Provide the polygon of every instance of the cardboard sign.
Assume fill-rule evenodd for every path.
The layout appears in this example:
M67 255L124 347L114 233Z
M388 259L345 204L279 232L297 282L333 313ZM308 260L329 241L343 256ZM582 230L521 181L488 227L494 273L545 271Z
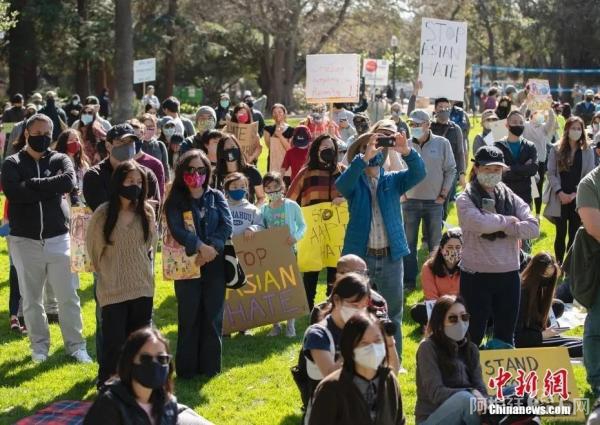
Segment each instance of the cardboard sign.
M304 272L311 271L319 271L326 267L335 267L343 249L345 233L349 218L348 206L345 202L338 206L333 205L331 202L325 202L301 208L307 228L305 235L298 243L298 263L300 271Z
M185 253L185 248L176 241L172 236L167 224L166 215L163 215L162 222L163 235L162 238L162 254L163 276L164 280L179 280L199 278L201 275L200 267L196 263L197 254L190 257ZM186 211L183 215L184 225L188 231L195 233L195 228L191 211Z
M243 236L237 236L232 239L240 263L246 274L248 282L245 287L235 290L227 290L223 321L223 333L227 334L302 316L309 313L304 285L297 266L297 261L291 246L286 243L289 233L288 227L276 227L261 232L257 232L251 240L245 240Z
M360 56L356 54L320 54L318 55L306 55L306 103L355 103L359 101L360 78Z
M548 110L551 106L552 100L549 81L540 79L529 79L527 84L529 85L529 89L527 98L527 102L528 106L531 111Z
M89 222L93 213L90 208L83 206L76 206L71 207L70 216L70 262L71 272L76 273L93 272L94 270L91 260L86 247L86 235Z
M387 86L388 82L389 68L389 62L384 59L364 59L363 62L362 74L365 80L366 84L374 86Z
M550 347L546 348L529 348L498 350L480 350L480 362L482 370L483 380L490 396L497 396L499 390L511 386L516 386L532 397L544 403L558 403L560 399L564 405L573 404L573 411L571 416L559 416L563 420L580 420L584 417L581 411L575 412L581 408L575 376L569 358L567 347ZM529 386L524 385L529 382Z
M244 124L228 121L224 131L235 136L239 143L243 154L244 154L246 159L253 153L256 148L258 133L258 122L254 122L250 124Z
M494 141L498 141L506 137L508 137L508 129L506 126L506 119L495 121L490 122L491 135L492 133L494 140Z
M421 34L419 78L422 83L422 88L419 92L420 96L433 98L446 97L452 100L462 101L464 97L464 88L467 47L467 23L427 18L422 18Z
M156 58L148 58L134 61L134 67L133 71L134 77L134 84L155 81L156 79Z

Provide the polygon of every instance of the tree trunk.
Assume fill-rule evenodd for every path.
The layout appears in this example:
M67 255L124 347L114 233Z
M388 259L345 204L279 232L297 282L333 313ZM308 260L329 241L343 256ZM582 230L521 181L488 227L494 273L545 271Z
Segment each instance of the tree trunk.
M9 85L8 92L11 96L16 93L22 93L26 98L37 88L38 78L38 60L36 37L33 22L27 10L27 0L12 0L10 10L19 12L16 25L9 30L8 34L9 46L8 45Z
M115 54L114 59L115 88L113 118L115 123L123 122L130 119L133 115L133 36L131 0L115 0Z
M175 22L177 14L177 0L169 0L168 7L169 23L167 29L168 42L167 49L165 56L165 83L164 90L165 97L172 96L174 88L175 80L176 62L175 57L176 43Z
M487 52L491 66L494 67L496 66L495 44L495 37L493 31L492 25L490 21L489 12L486 6L486 0L478 0L477 9L479 13L479 16L483 23L485 28L488 40L488 45ZM496 81L497 77L497 70L494 68L492 68L491 73L491 79Z
M75 82L75 86L76 92L82 97L82 101L86 97L91 94L90 77L90 62L88 57L79 57L77 63ZM79 27L78 48L81 52L86 50L85 36L83 38L82 30L88 19L88 0L77 0L77 10L79 18Z

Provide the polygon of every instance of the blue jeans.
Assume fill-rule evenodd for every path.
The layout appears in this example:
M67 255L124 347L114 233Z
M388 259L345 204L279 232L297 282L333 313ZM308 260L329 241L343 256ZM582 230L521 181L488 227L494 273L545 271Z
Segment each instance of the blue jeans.
M600 396L600 289L598 289L593 303L587 314L584 325L583 348L583 359L587 375L587 379L596 397Z
M402 357L402 331L403 299L403 263L402 258L394 262L390 256L382 257L367 256L366 259L370 281L377 287L377 291L383 296L387 304L389 318L395 323L397 328L395 336L396 347L400 358Z
M404 259L405 276L404 280L407 287L414 287L418 274L417 251L417 246L419 229L422 219L424 228L423 232L427 242L430 252L440 244L443 216L443 204L438 204L433 200L416 200L410 199L402 203L403 218L406 236L410 253Z
M476 398L467 390L455 393L443 403L424 421L417 424L420 425L435 425L439 424L450 425L474 425L482 423L477 413L470 413L475 406L471 407L471 400Z

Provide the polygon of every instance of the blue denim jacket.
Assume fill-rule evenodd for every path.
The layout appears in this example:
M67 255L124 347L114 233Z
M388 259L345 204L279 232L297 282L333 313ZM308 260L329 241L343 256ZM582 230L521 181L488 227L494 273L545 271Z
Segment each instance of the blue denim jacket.
M409 253L404 229L400 203L400 196L424 179L426 174L424 163L420 155L412 148L410 154L403 158L409 169L396 172L386 172L381 167L377 191L377 197L390 244L392 260L396 261ZM349 166L336 181L336 187L349 202L349 221L346 231L342 255L355 254L365 258L367 250L372 211L370 188L364 171L367 166L360 153L353 160Z
M195 200L183 194L174 192L165 207L168 226L174 239L184 247L188 256L192 256L202 244L208 244L214 247L219 253L223 252L224 243L232 235L232 216L225 198L221 192L208 187L200 199ZM192 233L184 227L183 213L187 211L192 212L196 232Z

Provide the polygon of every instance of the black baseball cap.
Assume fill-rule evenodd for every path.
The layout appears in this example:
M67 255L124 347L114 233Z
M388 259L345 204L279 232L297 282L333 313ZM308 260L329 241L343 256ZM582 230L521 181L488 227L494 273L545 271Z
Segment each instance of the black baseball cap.
M499 148L492 146L483 146L479 148L475 154L474 161L477 166L496 165L500 165L504 167L507 167L504 161L504 156L502 152Z
M135 131L131 125L126 123L122 123L124 124L119 124L114 126L109 129L106 135L106 141L112 144L113 140L120 139L126 137L132 137L134 141L138 141L140 139L136 136Z

